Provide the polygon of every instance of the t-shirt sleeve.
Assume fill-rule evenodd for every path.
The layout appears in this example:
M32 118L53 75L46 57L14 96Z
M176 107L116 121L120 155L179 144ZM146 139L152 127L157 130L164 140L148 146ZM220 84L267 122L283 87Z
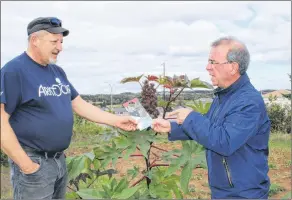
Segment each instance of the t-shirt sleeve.
M71 84L69 80L68 81L70 86L71 94L71 100L74 100L79 94L72 84Z
M16 72L8 72L1 69L1 103L5 104L5 111L10 115L14 112L16 108L20 105L21 101L21 83L19 74Z
M77 91L68 79L66 74L64 70L60 67L57 68L59 68L61 72L67 80L69 84L71 93L71 100L74 100L79 94Z

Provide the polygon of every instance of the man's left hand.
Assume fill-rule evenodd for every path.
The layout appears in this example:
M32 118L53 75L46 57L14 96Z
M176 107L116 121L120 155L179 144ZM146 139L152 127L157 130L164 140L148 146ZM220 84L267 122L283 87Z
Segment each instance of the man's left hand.
M122 129L126 131L135 131L137 128L137 124L136 120L129 116L120 116L116 122L115 125L115 127Z
M181 108L169 113L167 113L169 114L165 117L168 118L176 116L176 122L179 124L183 124L184 121L187 117L193 110L186 108Z

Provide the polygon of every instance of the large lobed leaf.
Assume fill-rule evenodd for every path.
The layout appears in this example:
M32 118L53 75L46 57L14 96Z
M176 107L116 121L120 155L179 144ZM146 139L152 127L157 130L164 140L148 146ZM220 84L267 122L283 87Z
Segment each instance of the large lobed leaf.
M201 88L214 89L214 87L210 84L204 81L199 80L199 78L194 78L196 79L191 80L190 88Z
M143 75L142 73L142 75L135 77L128 77L121 80L120 83L136 82L139 82Z
M170 164L170 165L165 172L164 177L169 177L173 175L176 171L182 167L180 182L181 187L184 193L188 193L189 192L188 187L190 179L191 178L193 169L199 165L201 166L199 167L206 167L206 163L205 152L203 146L194 141L182 141L182 149L177 149L173 151L165 153L163 157L164 160L172 162ZM173 154L180 156L178 158L174 158L174 157L170 155Z

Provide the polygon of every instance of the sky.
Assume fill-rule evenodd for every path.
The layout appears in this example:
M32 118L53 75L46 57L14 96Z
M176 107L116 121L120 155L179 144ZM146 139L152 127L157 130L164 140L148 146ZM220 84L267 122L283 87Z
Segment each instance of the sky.
M52 16L60 18L63 23L63 27L69 29L70 35L64 38L63 50L59 55L57 64L64 69L69 80L80 94L95 94L102 93L109 94L112 87L112 93L133 92L140 92L140 86L136 83L120 84L121 80L126 77L152 74L157 75L162 75L164 62L167 76L187 74L190 79L199 78L210 83L210 78L206 70L206 66L210 49L211 42L223 36L234 36L246 44L251 56L251 61L247 72L253 85L259 90L266 89L291 89L291 83L288 76L291 72L291 2L269 1L249 2L245 1L233 2L208 2L189 1L149 2L145 1L137 2L105 2L99 1L93 2L89 1L81 2L75 1L13 2L1 2L1 68L10 60L25 51L27 47L27 24L35 18Z

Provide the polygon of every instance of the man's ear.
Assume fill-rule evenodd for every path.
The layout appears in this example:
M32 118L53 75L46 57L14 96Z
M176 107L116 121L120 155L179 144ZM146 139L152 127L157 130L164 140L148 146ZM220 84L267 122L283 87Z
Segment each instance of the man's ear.
M235 62L232 63L231 75L235 75L239 70L239 64Z
M31 39L31 44L34 46L38 46L39 40L37 36L38 35L33 34L35 35L32 35L30 41Z

